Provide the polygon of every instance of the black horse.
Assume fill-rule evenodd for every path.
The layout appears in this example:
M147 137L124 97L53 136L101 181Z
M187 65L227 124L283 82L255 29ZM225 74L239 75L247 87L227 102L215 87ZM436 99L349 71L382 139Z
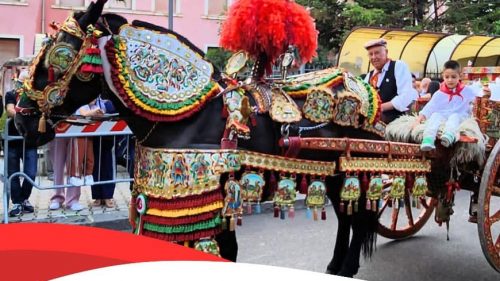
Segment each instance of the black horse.
M127 123L142 146L157 148L182 148L213 149L220 148L222 136L227 122L221 115L223 108L222 98L212 98L203 109L190 117L176 122L154 122L135 114L123 104L121 100L111 92L102 76L96 75L86 83L74 77L70 81L62 103L53 107L49 112L41 113L39 104L30 99L24 98L19 101L19 107L32 109L30 114L16 115L16 126L25 139L37 145L42 145L54 138L53 124L70 115L79 107L90 102L100 94L107 94L115 105L120 115ZM326 179L328 189L327 194L332 202L339 221L339 225L333 259L327 267L327 273L353 277L358 271L360 254L363 247L365 255L371 255L374 246L377 223L377 214L359 207L359 212L349 215L339 210L340 200L340 189L345 175L340 174ZM282 152L278 142L281 137L280 125L272 121L268 114L260 114L255 117L257 125L251 128L250 139L240 141L237 148L269 154L278 155ZM75 13L74 18L83 31L90 25L94 25L106 35L118 33L119 27L127 22L123 17L112 14L101 15L105 1L98 0L90 5L86 12ZM302 137L343 137L373 139L381 139L377 135L357 129L330 124L325 127L303 133ZM52 79L42 57L34 67L33 78L33 89L43 91L50 83L63 78L64 72L54 74ZM237 244L235 232L226 230L217 236L222 257L236 262L237 252ZM76 52L82 47L82 38L61 29L56 38L56 43L69 43ZM336 161L340 155L336 153L301 152L298 157L302 159L329 161ZM135 20L133 25L163 32L174 33L163 28ZM203 53L187 40L177 34L175 35L192 49L203 55ZM317 124L302 120L296 127L310 127ZM45 123L42 118L46 119L46 132L39 133L39 125ZM359 202L364 207L365 199L363 195ZM219 79L220 75L216 72L212 78ZM353 235L350 242L350 231L352 227Z

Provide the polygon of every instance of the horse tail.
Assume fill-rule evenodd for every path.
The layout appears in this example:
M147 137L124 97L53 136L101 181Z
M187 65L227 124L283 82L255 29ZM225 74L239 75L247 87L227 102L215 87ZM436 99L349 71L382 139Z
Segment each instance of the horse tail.
M362 249L364 259L371 259L372 255L376 249L377 236L378 222L378 212L367 211L362 215L365 219L366 235L364 240L362 244Z

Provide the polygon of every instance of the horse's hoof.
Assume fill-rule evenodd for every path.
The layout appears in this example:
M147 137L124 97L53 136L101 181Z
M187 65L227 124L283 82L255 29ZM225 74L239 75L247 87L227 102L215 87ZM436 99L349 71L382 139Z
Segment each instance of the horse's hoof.
M339 270L336 270L327 268L325 272L325 274L336 275L337 275Z
M349 273L348 273L340 271L340 273L339 271L336 275L344 277L353 278L353 276L356 274L354 273L355 274Z

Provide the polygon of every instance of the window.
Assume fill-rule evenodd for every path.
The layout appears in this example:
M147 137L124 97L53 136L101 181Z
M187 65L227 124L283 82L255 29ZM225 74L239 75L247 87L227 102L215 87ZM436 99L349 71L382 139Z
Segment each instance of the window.
M19 57L20 55L20 41L19 39L11 38L0 38L0 65L1 65L6 61L10 59Z
M0 0L0 2L5 3L23 3L27 1L25 0Z
M205 12L206 16L216 16L218 17L226 15L227 12L230 5L232 4L233 0L205 0Z
M153 0L154 4L153 11L157 13L168 14L169 6L169 0ZM180 5L179 1L181 0L173 0L173 8L174 14L180 14Z
M131 10L132 8L132 4L133 0L120 1L116 1L112 0L114 1L108 1L105 7L109 9L114 9Z
M59 0L57 4L60 6L69 7L84 7L85 5L85 0Z

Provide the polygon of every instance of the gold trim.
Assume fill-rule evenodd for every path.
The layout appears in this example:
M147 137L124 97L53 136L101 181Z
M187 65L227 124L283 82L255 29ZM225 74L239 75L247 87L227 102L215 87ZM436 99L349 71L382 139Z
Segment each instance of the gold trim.
M220 188L220 175L224 173L237 171L241 169L238 150L230 150L176 149L151 148L137 145L136 154L134 188L133 193L143 193L148 196L170 199L203 194Z
M240 154L241 165L249 166L255 168L275 171L280 172L302 174L321 176L330 176L334 174L336 166L335 162L316 161L283 157L281 156L271 155L248 151L241 151Z
M339 157L339 170L344 172L347 171L354 171L377 172L430 172L431 168L431 162L428 160L402 159L396 159L390 160L386 158L373 158L353 157L348 159L347 157Z
M74 17L74 14L72 14L64 21L60 27L60 31L61 30L82 40L84 40L86 35L84 31L81 28L79 24Z
M176 218L186 216L192 216L219 210L223 208L223 201L218 201L201 207L181 209L166 210L152 209L147 209L146 214L155 216L172 218Z

